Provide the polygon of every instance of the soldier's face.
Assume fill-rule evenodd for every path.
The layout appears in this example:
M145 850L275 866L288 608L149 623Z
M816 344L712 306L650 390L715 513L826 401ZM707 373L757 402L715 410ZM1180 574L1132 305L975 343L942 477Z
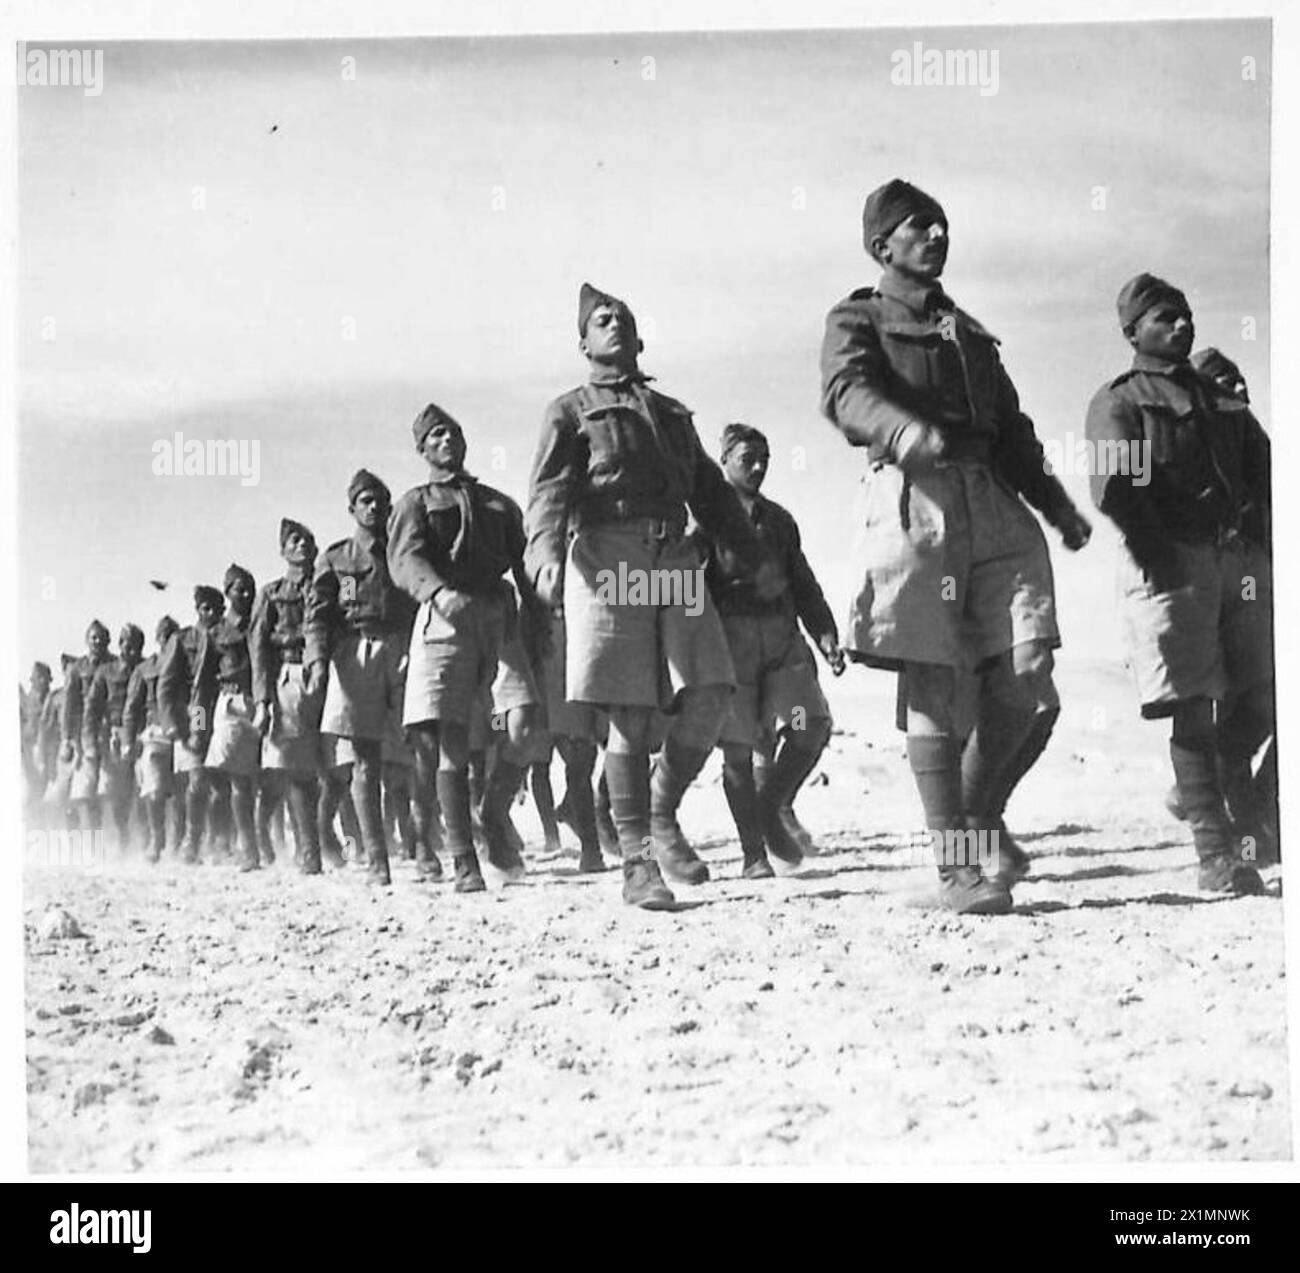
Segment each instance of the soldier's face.
M1195 339L1195 330L1191 313L1180 305L1171 302L1154 305L1138 318L1130 340L1138 353L1162 360L1176 362L1185 360L1190 352Z
M87 633L87 649L93 660L99 660L106 656L108 650L109 640L107 632L99 628L94 628Z
M224 612L224 603L207 600L197 603L196 614L199 625L205 628L211 628L220 620Z
M634 366L643 346L636 334L631 314L624 306L601 305L594 310L589 318L580 348L592 362L615 366Z
M1245 403L1249 404L1249 396L1245 381L1237 374L1224 371L1212 377L1214 384L1223 392L1234 397Z
M723 465L724 471L732 485L744 493L752 496L758 494L765 478L769 462L769 453L766 447L756 443L746 443L734 448L728 455Z
M459 472L463 467L467 450L467 445L461 428L452 421L437 423L426 435L421 445L421 454L430 465L451 472Z
M389 512L388 500L376 488L370 488L360 492L355 498L350 506L350 510L359 526L369 531L379 531L386 525Z
M119 654L126 662L137 662L142 658L144 641L142 632L124 634L119 637Z
M156 632L156 639L159 650L164 648L172 636L178 629L174 623L161 625Z
M290 531L285 540L282 550L282 555L288 564L295 566L306 566L311 564L314 559L314 544L309 538L298 531Z
M225 594L231 610L236 614L243 615L249 613L253 599L253 590L246 581L241 578L233 581L227 588Z
M43 671L34 670L31 675L29 683L31 691L40 696L44 696L51 687L51 675Z
M928 213L918 213L910 216L897 226L887 239L874 241L881 245L876 257L881 263L906 276L924 280L938 279L945 268L949 245L948 229L945 221Z

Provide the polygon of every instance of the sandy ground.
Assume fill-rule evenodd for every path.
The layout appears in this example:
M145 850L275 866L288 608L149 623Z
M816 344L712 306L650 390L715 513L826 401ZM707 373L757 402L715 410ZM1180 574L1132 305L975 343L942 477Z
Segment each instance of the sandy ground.
M855 669L831 691L843 727L798 807L825 849L798 877L742 882L715 760L682 817L717 877L702 889L679 888L680 912L648 915L619 904L619 876L577 877L575 846L551 860L534 851L526 883L468 898L415 882L410 864L398 864L392 890L371 892L355 869L308 880L281 868L242 878L227 868L111 864L100 870L28 864L25 882L30 1167L35 1171L246 1171L277 1174L436 1167L921 1164L979 1160L1018 1162L1281 1159L1291 1156L1279 870L1264 873L1275 896L1235 900L1198 896L1189 836L1159 805L1167 774L1164 727L1140 723L1120 670L1065 666L1060 679L1067 708L1046 758L1015 797L1009 819L1035 860L1012 917L958 919L930 909L933 876L897 846L920 820L892 716L891 678ZM35 931L49 904L67 907L88 936L42 940ZM538 841L532 813L519 812L521 829Z

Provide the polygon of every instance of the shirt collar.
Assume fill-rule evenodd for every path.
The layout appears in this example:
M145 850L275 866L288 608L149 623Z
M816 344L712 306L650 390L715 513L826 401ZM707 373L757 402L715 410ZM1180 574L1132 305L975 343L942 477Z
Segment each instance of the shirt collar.
M1140 353L1135 353L1131 370L1166 376L1177 379L1185 379L1194 373L1189 362L1185 360L1175 363Z
M377 548L382 549L386 542L386 538L362 527L358 526L353 537L356 544L363 552L373 554Z
M886 271L882 275L876 289L878 293L900 302L917 312L924 313L942 309L952 309L956 306L937 282L927 283L918 283L894 272Z
M626 385L643 384L655 378L636 369L630 372L600 364L592 364L589 378L591 384L606 387L620 387Z

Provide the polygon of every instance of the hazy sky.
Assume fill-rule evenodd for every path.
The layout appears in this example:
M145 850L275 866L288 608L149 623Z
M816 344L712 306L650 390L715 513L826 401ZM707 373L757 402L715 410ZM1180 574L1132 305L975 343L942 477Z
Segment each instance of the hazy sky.
M691 407L711 451L724 421L742 418L768 431L775 451L767 490L800 518L808 551L842 620L853 583L847 550L862 460L819 415L817 357L826 309L875 275L860 246L862 196L895 174L917 182L945 203L953 235L946 288L1003 341L1003 357L1044 439L1080 435L1090 394L1129 363L1113 303L1124 279L1145 268L1181 284L1195 306L1199 344L1216 343L1241 364L1268 427L1269 26L1264 21L1111 26L445 40L105 45L103 93L91 98L75 88L19 89L20 653L25 661L79 648L89 618L151 625L166 608L188 622L192 584L213 581L236 559L263 581L279 571L275 532L281 514L306 520L323 544L349 533L344 487L357 466L376 469L397 493L422 479L408 424L425 401L438 400L467 426L472 470L522 500L544 403L584 377L574 317L583 278L628 298L642 320L645 368ZM1067 658L1116 656L1112 534L1101 529L1089 550L1071 558L1050 530ZM259 442L261 481L153 476L152 445L176 432ZM891 84L891 52L923 47L998 52L998 90ZM1086 501L1086 479L1065 477L1077 500Z

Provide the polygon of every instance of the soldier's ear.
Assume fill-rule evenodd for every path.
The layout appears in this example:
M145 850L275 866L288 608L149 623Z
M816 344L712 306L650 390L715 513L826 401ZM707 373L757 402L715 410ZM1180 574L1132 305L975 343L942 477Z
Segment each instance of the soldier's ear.
M879 235L872 238L869 247L870 254L877 263L883 266L888 264L892 258L892 251L889 247L887 239Z
M637 344L637 351L638 355L644 352L644 342L638 337Z
M579 344L580 352L585 356L589 356L588 345L585 336L580 337Z

